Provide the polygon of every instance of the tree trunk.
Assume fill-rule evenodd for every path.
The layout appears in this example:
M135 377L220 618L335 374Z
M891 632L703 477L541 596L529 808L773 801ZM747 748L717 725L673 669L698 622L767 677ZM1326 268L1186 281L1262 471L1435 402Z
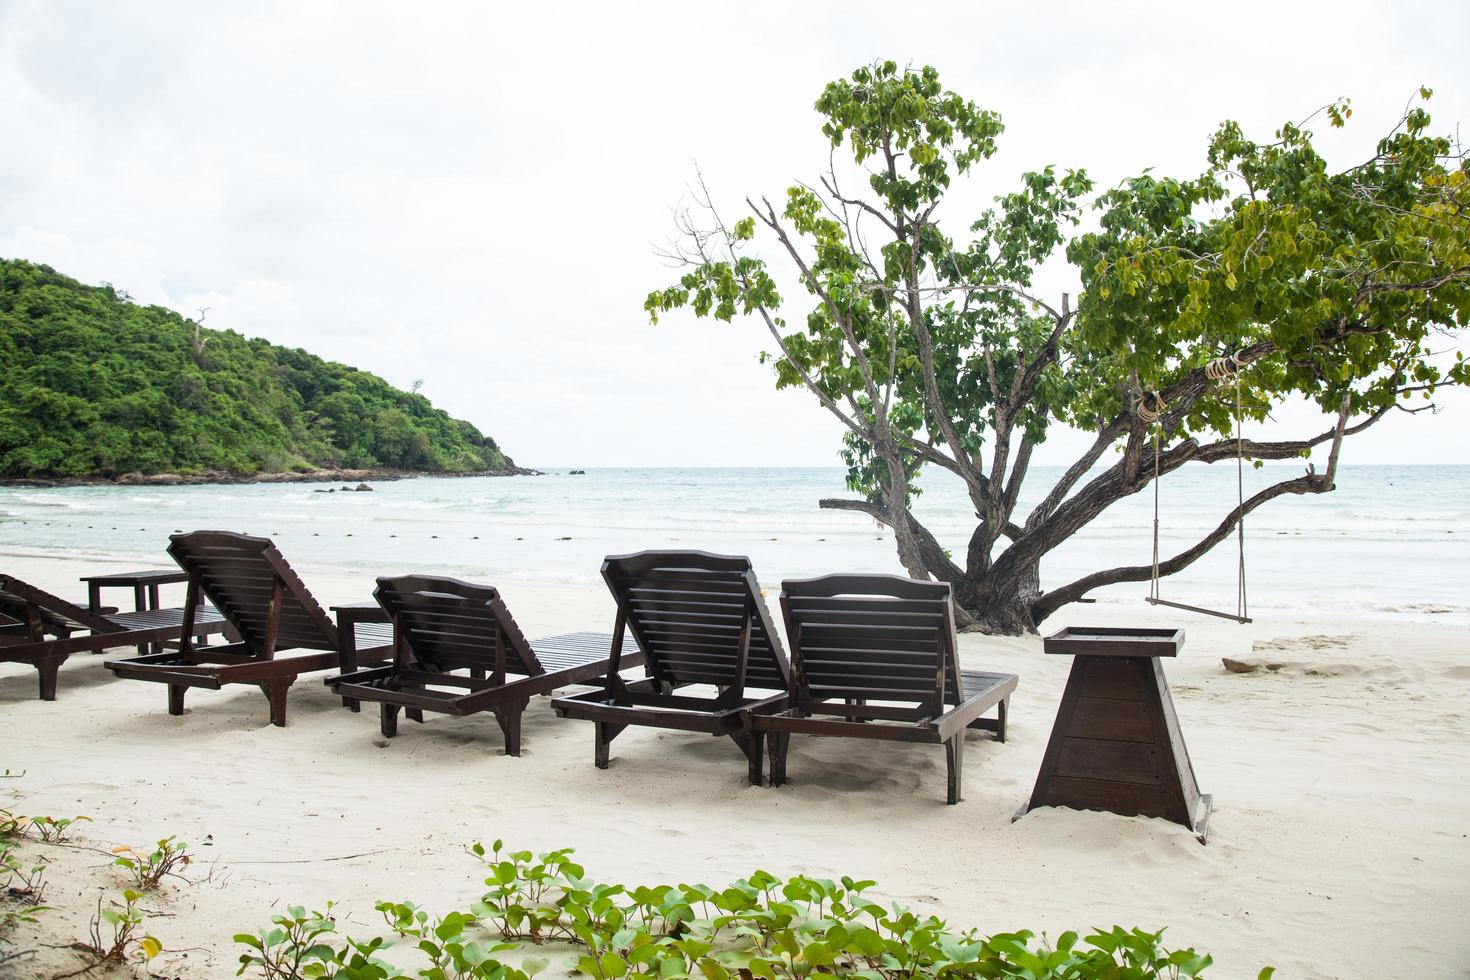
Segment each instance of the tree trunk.
M1039 563L1030 563L1001 576L990 572L976 576L968 575L953 584L954 600L959 612L964 630L1000 635L1017 635L1035 633L1039 624L1034 611L1041 594L1039 586Z

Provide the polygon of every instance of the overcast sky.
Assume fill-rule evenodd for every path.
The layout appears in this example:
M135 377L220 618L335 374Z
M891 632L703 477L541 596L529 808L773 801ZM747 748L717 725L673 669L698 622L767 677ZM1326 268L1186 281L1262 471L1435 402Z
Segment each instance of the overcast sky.
M717 196L731 208L747 193L779 194L794 178L813 179L827 159L812 103L826 82L876 57L937 66L947 86L1004 115L1002 147L946 214L956 234L990 196L1012 188L1020 172L1048 164L1086 168L1105 186L1148 167L1187 177L1200 171L1206 139L1220 120L1234 117L1259 137L1339 96L1351 96L1356 114L1347 132L1322 135L1334 163L1363 159L1421 83L1432 87L1436 131L1470 123L1470 5L1462 3L1183 4L789 3L386 4L0 3L0 256L25 258L187 313L208 306L207 322L372 370L405 389L418 377L436 404L475 423L527 465L833 465L839 431L805 393L774 391L755 323L712 324L676 314L651 327L640 307L646 292L674 278L652 251L672 234L671 215L698 163ZM1346 462L1470 461L1470 397L1449 398L1440 417L1393 418L1350 442ZM1079 440L1057 437L1038 452L1038 463L1067 463ZM1067 275L1052 275L1048 290L1071 289Z

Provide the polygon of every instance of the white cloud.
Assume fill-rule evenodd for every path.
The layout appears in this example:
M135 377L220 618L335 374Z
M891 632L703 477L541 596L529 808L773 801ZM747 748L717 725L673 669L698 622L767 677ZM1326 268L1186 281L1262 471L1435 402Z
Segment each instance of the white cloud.
M756 326L692 323L679 316L651 328L640 310L644 292L672 278L650 248L670 235L670 214L698 160L713 188L733 204L746 192L778 194L791 178L815 174L826 158L810 105L823 83L878 55L937 65L948 85L1005 114L1003 151L946 210L958 221L1025 170L1042 165L1085 166L1105 183L1147 167L1192 174L1213 125L1230 116L1263 133L1341 94L1355 98L1355 125L1322 141L1343 162L1361 155L1421 82L1436 87L1435 116L1447 125L1470 116L1470 80L1461 49L1470 18L1460 5L1348 4L1162 5L913 3L546 5L459 4L100 5L17 2L0 11L0 112L7 138L0 160L0 250L187 312L208 305L208 322L354 364L404 386L422 376L426 395L492 434L528 464L831 464L838 431L802 394L773 391ZM1353 461L1470 460L1461 432L1470 399L1456 398L1442 417L1392 420L1357 440ZM1059 463L1076 440L1058 436L1040 456ZM1065 274L1052 274L1049 288L1069 288Z

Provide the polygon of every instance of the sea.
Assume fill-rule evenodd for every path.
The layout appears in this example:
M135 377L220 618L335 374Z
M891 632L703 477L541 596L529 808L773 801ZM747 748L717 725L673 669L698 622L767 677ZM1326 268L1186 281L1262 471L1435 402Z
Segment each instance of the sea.
M294 565L365 576L429 571L492 584L515 580L596 583L603 557L646 549L695 549L750 556L765 587L778 588L780 579L841 571L900 572L891 533L861 513L818 509L821 498L849 496L840 467L804 468L596 468L574 476L567 467L528 477L408 479L376 482L369 493L316 484L153 486L0 487L0 570L7 556L67 557L81 574L97 561L164 567L168 534L195 529L225 529L272 537ZM1295 610L1470 621L1470 466L1364 466L1342 466L1331 494L1280 497L1249 515L1246 528L1246 584L1252 615L1286 615ZM1154 495L1150 488L1116 504L1042 563L1042 586L1056 587L1097 569L1150 562ZM1161 555L1184 549L1216 526L1236 503L1236 469L1198 466L1178 470L1160 483ZM1186 571L1163 580L1164 598L1234 612L1236 605L1236 548L1234 536ZM976 521L959 481L937 470L924 474L914 512L947 548L962 556ZM1023 517L1060 475L1060 468L1033 467L1017 513ZM1115 585L1093 593L1099 603L1143 603L1147 582ZM1245 471L1245 493L1291 475L1296 466L1274 465Z

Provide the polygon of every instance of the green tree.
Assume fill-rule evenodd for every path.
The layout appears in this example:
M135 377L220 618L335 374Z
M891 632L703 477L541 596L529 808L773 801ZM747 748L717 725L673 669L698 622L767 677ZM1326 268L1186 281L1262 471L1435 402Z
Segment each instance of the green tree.
M1368 161L1333 172L1314 148L1308 123L1287 125L1261 144L1227 121L1209 141L1203 173L1190 179L1144 174L1097 195L1083 170L1030 172L956 239L937 215L952 182L992 155L1003 128L999 116L942 87L935 69L910 70L883 61L828 84L816 104L834 162L816 183L790 186L779 207L765 198L745 198L747 213L727 224L703 186L695 207L681 211L673 257L688 266L677 283L647 296L651 317L689 306L698 317L753 317L769 333L778 387L803 386L843 425L849 487L861 496L819 505L865 512L894 529L899 560L910 575L949 581L967 625L998 632L1029 631L1059 607L1102 585L1150 578L1149 564L1105 569L1043 593L1038 573L1048 553L1152 478L1156 438L1160 473L1234 458L1235 381L1245 419L1264 424L1273 405L1293 396L1309 399L1326 415L1321 431L1242 444L1251 460L1286 460L1329 445L1326 469L1277 481L1231 510L1205 539L1159 563L1160 575L1176 573L1228 536L1243 516L1276 496L1330 492L1342 439L1379 421L1414 396L1467 380L1462 361L1444 362L1430 348L1470 318L1470 190L1465 159L1446 138L1428 135L1428 113L1412 104ZM978 520L967 545L953 557L912 513L915 474L936 465L964 483ZM1027 515L1016 510L1034 448L1059 424L1097 433L1095 440ZM1061 253L1075 272L1078 299L1045 300L1032 286L1040 264ZM810 301L797 320L788 323L777 274L790 275ZM1341 127L1352 113L1343 101L1313 117ZM755 252L758 232L780 267ZM1088 204L1097 211L1094 229L1080 229Z

